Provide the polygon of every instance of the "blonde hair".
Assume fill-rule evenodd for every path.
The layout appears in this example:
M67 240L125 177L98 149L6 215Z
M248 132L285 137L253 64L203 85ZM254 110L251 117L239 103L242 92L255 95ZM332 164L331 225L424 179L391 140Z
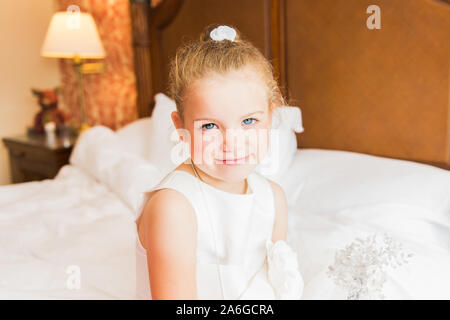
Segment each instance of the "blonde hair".
M196 81L214 73L225 74L230 71L237 70L248 66L252 67L265 85L270 109L271 110L286 103L274 76L272 65L256 47L248 41L242 39L238 30L233 27L237 33L234 41L227 40L217 41L213 40L210 36L210 32L219 25L213 24L206 27L201 34L199 40L190 42L181 46L177 49L175 57L171 61L169 77L169 92L176 103L177 110L183 120L183 98L189 85L193 84Z

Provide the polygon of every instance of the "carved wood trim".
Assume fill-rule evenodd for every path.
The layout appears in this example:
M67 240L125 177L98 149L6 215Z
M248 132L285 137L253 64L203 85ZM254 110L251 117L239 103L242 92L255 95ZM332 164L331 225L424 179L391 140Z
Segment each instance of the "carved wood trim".
M153 85L151 76L152 70L150 55L149 17L150 7L150 1L142 1L130 0L130 9L132 33L132 44L134 55L134 66L136 79L137 95L137 110L139 118L150 116L150 104L153 99L152 90Z
M160 48L161 31L170 24L177 14L184 0L165 0L156 7L152 8L149 0L130 0L130 12L131 18L134 58L137 92L137 109L139 118L150 116L153 109L154 103L153 98L156 93L162 91L162 76L159 62L161 53Z

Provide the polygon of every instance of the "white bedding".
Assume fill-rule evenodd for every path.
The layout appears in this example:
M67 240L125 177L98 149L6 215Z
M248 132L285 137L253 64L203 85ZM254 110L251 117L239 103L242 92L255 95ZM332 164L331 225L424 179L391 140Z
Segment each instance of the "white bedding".
M305 283L304 299L345 299L345 293L337 288L325 273L328 266L334 262L334 253L357 238L379 232L387 232L415 254L408 264L390 272L384 291L387 298L398 299L421 298L450 298L450 172L425 165L346 152L311 149L300 149L297 153L291 166L279 181L287 193L290 207L288 241L298 251L300 266ZM0 187L0 299L22 298L41 299L135 299L135 235L134 212L118 195L76 166L68 165L63 167L55 179ZM67 266L78 265L81 273L81 288L67 289Z
M339 151L304 149L298 151L288 174L281 182L287 190L298 181L303 181L304 185L294 205L290 206L288 240L299 252L299 264L305 280L304 299L346 299L346 292L337 288L326 274L329 265L333 264L336 251L342 249L359 237L363 239L370 235L386 233L395 240L401 243L406 251L414 254L408 263L394 269L386 269L387 278L383 293L387 299L450 299L450 172L429 166L410 162Z
M55 179L4 186L0 187L0 299L133 299L135 295L135 252L135 225L129 208L114 193L78 168L72 165L65 165L59 172ZM68 289L68 282L74 274L70 266L79 266L81 285L79 289Z

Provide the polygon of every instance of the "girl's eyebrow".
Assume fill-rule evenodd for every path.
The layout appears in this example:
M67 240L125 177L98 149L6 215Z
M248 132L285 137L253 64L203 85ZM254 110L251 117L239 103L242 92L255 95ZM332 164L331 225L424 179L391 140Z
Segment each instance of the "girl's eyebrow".
M245 118L251 115L262 113L264 113L264 111L260 111L262 110L258 111L252 112L241 117L244 118ZM219 121L218 119L208 118L202 118L200 119L194 119L194 121L201 121L205 120L214 121Z

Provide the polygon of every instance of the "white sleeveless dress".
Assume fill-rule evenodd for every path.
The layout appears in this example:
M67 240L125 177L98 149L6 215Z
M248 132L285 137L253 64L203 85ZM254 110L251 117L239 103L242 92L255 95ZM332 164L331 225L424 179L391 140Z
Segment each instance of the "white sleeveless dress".
M197 258L196 263L197 295L199 300L218 299L299 299L303 290L303 282L298 269L297 256L284 241L277 241L274 245L271 240L275 216L274 199L272 189L268 180L254 171L247 178L248 186L246 194L233 194L213 187L184 171L175 170L170 173L156 186L142 195L143 199L138 210L138 218L144 206L155 190L166 188L174 189L185 196L195 211L197 222ZM136 282L138 299L151 299L151 294L147 262L147 254L136 232ZM214 238L217 246L220 275L216 262L216 254ZM220 283L220 277L222 281L223 294Z

